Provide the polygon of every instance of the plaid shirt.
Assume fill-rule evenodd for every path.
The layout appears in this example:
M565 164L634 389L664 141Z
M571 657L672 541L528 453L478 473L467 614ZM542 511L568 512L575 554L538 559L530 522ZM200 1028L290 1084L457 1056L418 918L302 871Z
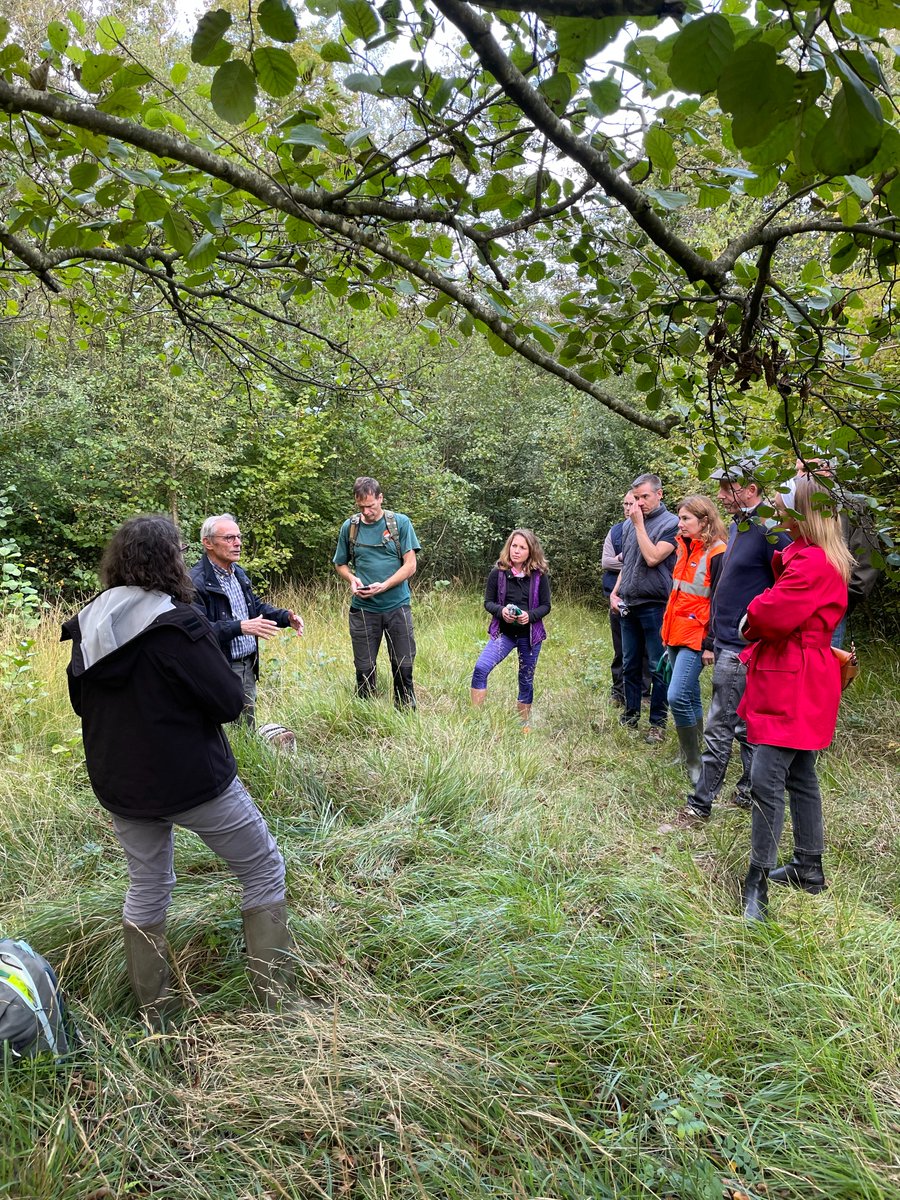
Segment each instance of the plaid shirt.
M232 616L236 620L241 621L250 619L245 595L234 572L220 568L217 564L212 563L215 573L222 585L228 599ZM240 634L231 641L230 656L232 660L244 659L255 654L257 650L257 639L250 635Z

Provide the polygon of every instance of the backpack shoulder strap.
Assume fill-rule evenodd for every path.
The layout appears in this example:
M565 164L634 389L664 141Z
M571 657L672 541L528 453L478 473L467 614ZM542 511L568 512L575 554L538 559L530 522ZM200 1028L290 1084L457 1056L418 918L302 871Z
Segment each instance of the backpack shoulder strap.
M357 512L349 518L349 528L348 532L349 550L349 564L353 569L355 566L355 549L360 521L361 519L361 514Z
M388 531L390 533L393 544L402 563L403 555L400 543L399 525L396 518L396 514L392 511L384 510L383 513Z

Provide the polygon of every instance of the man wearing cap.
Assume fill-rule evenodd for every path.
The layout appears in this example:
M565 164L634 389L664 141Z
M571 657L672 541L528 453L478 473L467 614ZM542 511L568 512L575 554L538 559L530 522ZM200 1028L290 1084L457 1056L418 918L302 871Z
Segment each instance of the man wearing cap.
M703 652L703 663L714 661L711 702L706 721L705 744L699 780L675 823L683 827L707 820L724 781L735 738L739 741L743 771L732 800L739 808L750 808L750 772L753 748L747 742L745 726L737 711L746 684L746 668L738 656L747 646L738 628L751 600L774 583L772 560L775 551L784 548L791 540L785 532L772 532L755 514L763 498L759 484L753 477L755 464L746 460L714 472L711 477L719 482L718 500L733 518L718 583L712 599L710 628L715 650Z
M661 479L647 472L633 481L631 488L634 503L624 524L622 547L622 568L610 597L610 607L621 617L625 709L619 718L622 724L635 729L640 720L642 685L642 665L646 654L651 669L650 724L645 740L651 745L664 741L668 710L665 680L657 667L663 651L661 635L662 622L672 583L678 520L662 502L663 493Z
M304 629L303 619L291 610L278 609L262 601L253 591L248 576L237 564L243 550L241 529L230 512L207 517L201 528L201 540L205 553L189 572L198 596L193 606L206 616L233 671L241 679L244 689L244 709L241 719L252 728L255 724L255 708L259 670L259 639L268 640L281 628L291 627L301 637Z

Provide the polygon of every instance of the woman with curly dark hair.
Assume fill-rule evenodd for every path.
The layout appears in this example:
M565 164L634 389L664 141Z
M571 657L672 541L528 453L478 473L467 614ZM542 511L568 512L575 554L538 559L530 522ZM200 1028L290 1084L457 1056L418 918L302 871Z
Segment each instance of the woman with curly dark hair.
M100 571L105 590L63 626L63 638L74 642L67 675L71 701L82 722L87 769L97 799L112 815L113 830L126 856L129 880L124 907L124 934L129 978L144 1018L157 1029L171 1005L165 923L174 884L174 825L190 828L229 865L243 887L242 913L250 976L257 996L273 1007L290 981L284 862L263 818L240 780L222 723L233 721L243 709L243 686L225 658L207 620L191 606L193 587L182 558L184 548L177 527L165 516L134 517L119 527L104 552Z

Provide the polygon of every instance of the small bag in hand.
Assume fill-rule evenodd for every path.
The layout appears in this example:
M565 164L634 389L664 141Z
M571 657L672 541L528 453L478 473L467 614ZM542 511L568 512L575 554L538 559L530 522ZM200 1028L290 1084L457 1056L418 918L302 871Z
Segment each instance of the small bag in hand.
M858 675L860 671L860 666L855 647L855 643L851 642L850 650L832 647L832 652L838 661L840 668L841 689L842 693Z

